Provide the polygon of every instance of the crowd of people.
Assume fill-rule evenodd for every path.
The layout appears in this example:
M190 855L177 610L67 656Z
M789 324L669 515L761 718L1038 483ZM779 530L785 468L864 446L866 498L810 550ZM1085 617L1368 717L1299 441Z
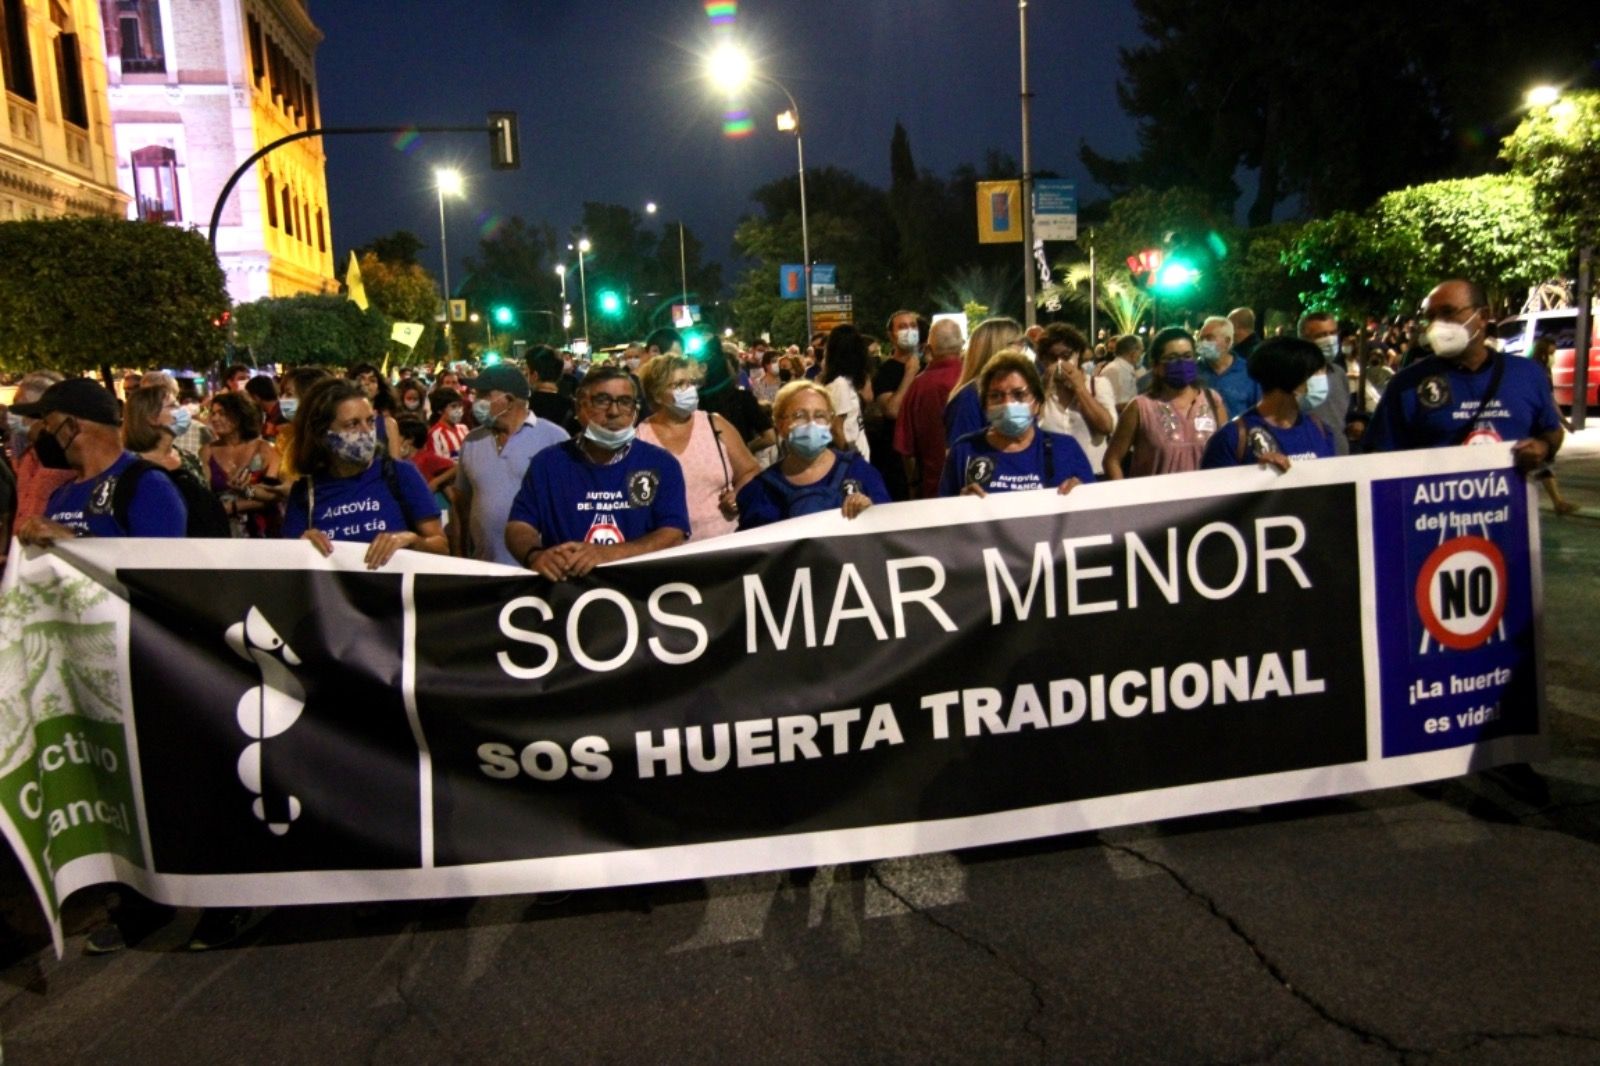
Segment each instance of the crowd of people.
M0 524L30 546L81 536L301 538L326 556L337 542L364 543L367 566L381 567L403 550L450 554L531 569L554 581L583 575L605 562L828 510L853 518L872 506L923 498L1043 489L1063 493L1098 478L1152 477L1248 463L1288 470L1292 463L1350 453L1512 440L1521 467L1545 472L1563 437L1547 364L1497 353L1489 310L1478 285L1455 279L1433 289L1414 322L1360 332L1324 312L1302 315L1292 332L1263 339L1248 308L1203 318L1199 326L1091 340L1062 322L1026 330L1012 318L988 318L966 335L961 322L899 311L889 319L884 343L847 324L813 336L805 349L712 344L691 357L675 329L659 329L612 360L584 361L542 346L521 364L402 369L392 378L370 362L344 369L227 367L211 395L166 371L129 372L120 389L42 369L23 377L5 420L7 442L0 468Z
M1002 316L974 326L902 310L890 318L884 343L847 324L811 338L806 349L727 343L690 356L676 330L660 329L613 360L581 361L547 347L534 348L524 364L401 370L392 378L376 366L225 369L207 396L197 380L160 370L128 373L119 389L41 369L23 377L5 417L0 462L0 544L47 546L76 537L300 539L326 557L338 542L363 544L365 565L379 569L403 551L449 554L528 569L553 582L582 577L605 563L826 511L853 519L872 507L919 499L1036 490L1064 494L1085 483L1251 464L1287 471L1293 464L1345 454L1511 441L1517 468L1543 477L1564 436L1547 363L1499 353L1482 289L1455 279L1429 292L1413 327L1362 334L1323 312L1303 315L1289 334L1260 338L1248 308L1203 318L1199 327L1091 340L1066 323L1031 329ZM161 909L135 901L89 935L91 953L114 952L156 924ZM190 946L211 947L238 936L247 911L208 910Z

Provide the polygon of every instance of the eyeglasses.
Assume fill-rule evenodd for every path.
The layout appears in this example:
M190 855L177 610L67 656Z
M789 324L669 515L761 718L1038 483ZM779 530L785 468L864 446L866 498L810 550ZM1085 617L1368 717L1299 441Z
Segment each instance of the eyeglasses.
M810 412L795 411L784 414L783 420L790 423L796 423L809 422L816 425L825 426L831 425L833 418L832 414L824 411Z
M1474 311L1474 308L1456 308L1448 306L1440 306L1432 308L1423 308L1419 316L1423 321L1428 322L1439 320L1454 321L1459 315Z
M1009 402L1026 403L1034 398L1028 389L1016 389L1009 392L992 390L985 394L986 404L993 406Z
M614 408L623 413L631 413L637 409L637 399L632 396L614 396L604 393L594 393L589 396L587 401L589 405L598 410L608 411Z

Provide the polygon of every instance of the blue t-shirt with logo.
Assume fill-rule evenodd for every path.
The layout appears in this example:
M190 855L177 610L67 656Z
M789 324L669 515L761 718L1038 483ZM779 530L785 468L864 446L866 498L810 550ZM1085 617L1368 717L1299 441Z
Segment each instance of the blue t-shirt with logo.
M139 478L127 507L127 528L120 527L114 515L113 500L118 477L139 458L132 453L126 452L98 477L84 482L70 482L56 489L49 498L45 515L50 520L74 530L81 536L114 537L184 537L187 529L187 510L181 494L170 478L157 471L147 471Z
M403 509L384 477L384 458L378 457L361 473L350 477L304 476L295 485L286 504L282 533L285 538L297 538L306 531L308 518L314 512L313 526L337 541L370 542L380 533L415 531L406 519L408 513L414 523L440 517L440 510L420 471L411 463L390 461L396 474L394 479L405 502Z
M787 519L840 509L848 496L860 492L877 504L888 503L891 499L881 475L873 465L858 453L835 452L835 464L826 476L812 484L796 485L783 474L780 465L773 465L739 491L737 499L740 530L756 528Z
M1332 457L1337 454L1332 432L1313 417L1300 412L1294 425L1286 428L1272 425L1257 411L1252 409L1227 423L1210 438L1204 451L1201 466L1203 470L1257 464L1265 454L1279 453L1293 461ZM1242 459L1240 445L1241 432L1246 438Z
M690 529L682 470L676 457L664 449L636 438L619 459L603 465L591 462L576 439L543 449L533 458L510 510L509 520L534 526L545 548L572 541L606 545L634 541L660 528L678 528L688 537Z
M1529 359L1493 353L1475 372L1462 369L1455 362L1431 356L1400 371L1389 382L1361 444L1364 451L1377 452L1467 444L1511 443L1560 428L1560 418L1545 371ZM1481 401L1487 395L1498 362L1504 362L1504 373L1496 394L1486 409Z
M1230 417L1246 411L1260 402L1262 394L1259 384L1249 376L1246 361L1235 354L1228 370L1218 375L1211 367L1203 363L1199 366L1199 378L1202 385L1215 391L1222 398Z
M1027 448L1017 452L1004 452L989 443L986 430L972 433L957 440L948 451L939 486L940 496L957 496L967 484L979 484L989 493L1056 488L1073 476L1085 484L1096 480L1088 459L1078 442L1072 437L1035 428L1033 439Z

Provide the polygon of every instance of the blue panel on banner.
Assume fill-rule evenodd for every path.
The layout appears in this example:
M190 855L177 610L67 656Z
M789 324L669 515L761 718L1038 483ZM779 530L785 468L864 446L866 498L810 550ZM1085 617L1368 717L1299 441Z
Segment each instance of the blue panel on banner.
M779 294L782 299L804 299L805 293L805 272L803 264L785 264L780 266L779 273Z
M1529 557L1529 519L1525 481L1509 469L1391 480L1374 483L1372 520L1380 659L1383 755L1387 757L1457 747L1511 734L1535 734L1538 728L1535 632Z

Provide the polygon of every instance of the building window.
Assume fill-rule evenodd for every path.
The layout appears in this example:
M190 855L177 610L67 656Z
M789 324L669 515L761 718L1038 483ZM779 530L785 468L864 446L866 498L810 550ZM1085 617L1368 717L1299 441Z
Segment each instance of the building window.
M265 196L267 208L268 224L275 229L278 225L277 202L276 197L276 185L274 177L269 172L265 179Z
M283 223L282 228L286 235L294 237L295 229L294 212L290 190L286 188L281 191L281 211Z
M59 95L64 121L86 131L89 125L87 105L82 74L80 53L77 34L63 31L56 35L54 47Z
M327 249L326 238L326 230L323 210L319 208L316 213L317 246L320 253L326 253Z
M4 68L4 84L7 91L31 102L37 102L27 31L27 18L24 0L3 0L4 16L0 21L0 61Z
M177 179L177 163L175 150L162 146L152 146L135 150L131 156L136 207L139 220L164 223L174 223L181 220L181 209Z
M252 15L247 15L248 41L254 82L259 88L265 72L265 61L263 52L262 35L259 21Z
M159 0L101 0L102 18L105 30L107 55L120 55L122 73L166 73Z

